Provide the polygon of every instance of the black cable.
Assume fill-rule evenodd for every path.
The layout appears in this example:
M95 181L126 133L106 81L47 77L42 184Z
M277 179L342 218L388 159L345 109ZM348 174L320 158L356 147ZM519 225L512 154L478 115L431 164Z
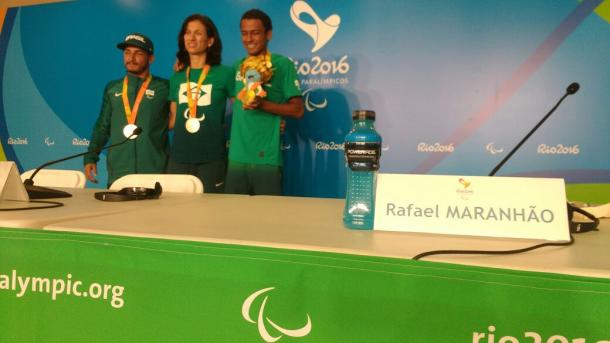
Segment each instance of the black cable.
M60 207L64 205L63 203L53 201L31 200L30 199L29 203L38 203L49 204L50 206L31 207L11 208L0 208L0 211L20 211L31 210L44 209Z
M570 232L570 240L567 242L556 242L558 243L551 242L543 243L536 245L520 249L510 250L496 251L474 250L442 250L430 251L418 254L411 259L418 260L424 257L433 255L448 254L483 254L496 255L513 254L525 252L544 247L549 246L568 246L574 244L574 238Z
M477 254L500 255L521 253L548 246L568 246L574 244L574 239L571 233L582 233L592 231L596 231L599 224L599 219L592 214L582 209L567 203L570 238L569 242L561 242L557 243L549 242L536 245L520 249L499 251L473 250L439 250L424 252L417 255L412 258L414 260L418 260L424 257L433 255L450 254ZM588 223L573 222L573 212L580 213L592 221Z

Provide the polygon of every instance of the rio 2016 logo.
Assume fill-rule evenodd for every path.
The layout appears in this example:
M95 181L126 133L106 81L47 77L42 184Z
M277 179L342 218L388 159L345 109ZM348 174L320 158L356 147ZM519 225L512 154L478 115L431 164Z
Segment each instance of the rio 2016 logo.
M298 27L311 37L314 42L314 45L311 51L312 53L317 51L327 44L337 31L339 27L341 20L340 16L336 14L332 14L327 18L323 20L319 17L307 2L298 0L293 3L293 4L290 10L290 14L291 18L297 27ZM306 23L300 19L300 14L306 14L312 17L315 22L314 24Z
M264 297L258 311L258 315L256 321L251 318L250 313L251 308L255 300L261 295L274 289L274 287L269 287L257 291L248 296L245 300L242 306L242 315L245 320L253 324L257 324L258 331L261 336L266 342L270 343L278 341L284 335L297 338L306 336L311 332L312 326L311 319L307 313L307 322L303 327L296 329L286 329L277 324L265 315L265 308L269 297L266 294ZM265 324L265 321L281 334L274 336L270 333Z
M463 189L467 189L471 184L471 182L466 180L467 179L459 178L458 182L465 188Z
M330 59L318 56L314 56L297 60L291 59L294 62L297 73L302 79L300 80L301 86L305 90L303 94L305 104L307 111L311 112L328 107L326 97L315 103L311 98L311 94L315 89L343 87L349 84L349 80L347 76L350 70L350 66L347 54L340 57L334 57ZM290 8L290 16L295 25L309 36L313 41L312 53L316 52L329 43L339 29L341 18L337 13L331 14L325 19L322 19L306 1L298 0L293 2ZM304 22L301 18L302 15L313 18L313 23Z

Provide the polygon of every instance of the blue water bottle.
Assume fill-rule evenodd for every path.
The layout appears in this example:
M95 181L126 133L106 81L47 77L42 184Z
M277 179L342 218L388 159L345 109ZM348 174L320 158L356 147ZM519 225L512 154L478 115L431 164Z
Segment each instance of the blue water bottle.
M357 110L352 113L353 125L352 129L345 137L345 155L347 163L347 187L345 207L343 215L344 226L351 229L372 230L374 222L374 206L377 172L379 168L382 141L380 136L374 128L375 112L368 110Z

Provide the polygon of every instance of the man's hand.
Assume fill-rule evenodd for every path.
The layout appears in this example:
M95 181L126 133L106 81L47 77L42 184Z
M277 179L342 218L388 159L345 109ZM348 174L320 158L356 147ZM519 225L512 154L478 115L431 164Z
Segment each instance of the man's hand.
M257 97L254 98L253 101L248 104L243 104L243 108L246 110L251 110L258 109L262 104L262 98L257 96Z
M88 180L94 183L98 183L98 180L94 178L97 176L97 167L95 163L87 163L89 164L85 164L84 168L85 174Z
M176 72L180 71L184 66L179 60L177 57L173 66L173 71Z

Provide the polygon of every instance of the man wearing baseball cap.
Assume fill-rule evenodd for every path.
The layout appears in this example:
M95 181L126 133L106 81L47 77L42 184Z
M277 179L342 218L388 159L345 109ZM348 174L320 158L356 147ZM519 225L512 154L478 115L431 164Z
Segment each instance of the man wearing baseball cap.
M117 144L129 137L130 141L109 150L107 155L108 185L124 175L137 173L150 174L164 173L167 164L168 138L168 117L169 109L167 100L169 85L168 81L150 74L150 65L154 60L154 45L148 37L139 33L130 33L117 46L123 53L123 61L127 74L119 79L109 82L104 89L102 107L98 118L94 126L89 148L90 153L84 156L84 167L87 178L96 184L97 166L100 155L94 152L108 144ZM131 134L138 126L143 130L139 135Z

